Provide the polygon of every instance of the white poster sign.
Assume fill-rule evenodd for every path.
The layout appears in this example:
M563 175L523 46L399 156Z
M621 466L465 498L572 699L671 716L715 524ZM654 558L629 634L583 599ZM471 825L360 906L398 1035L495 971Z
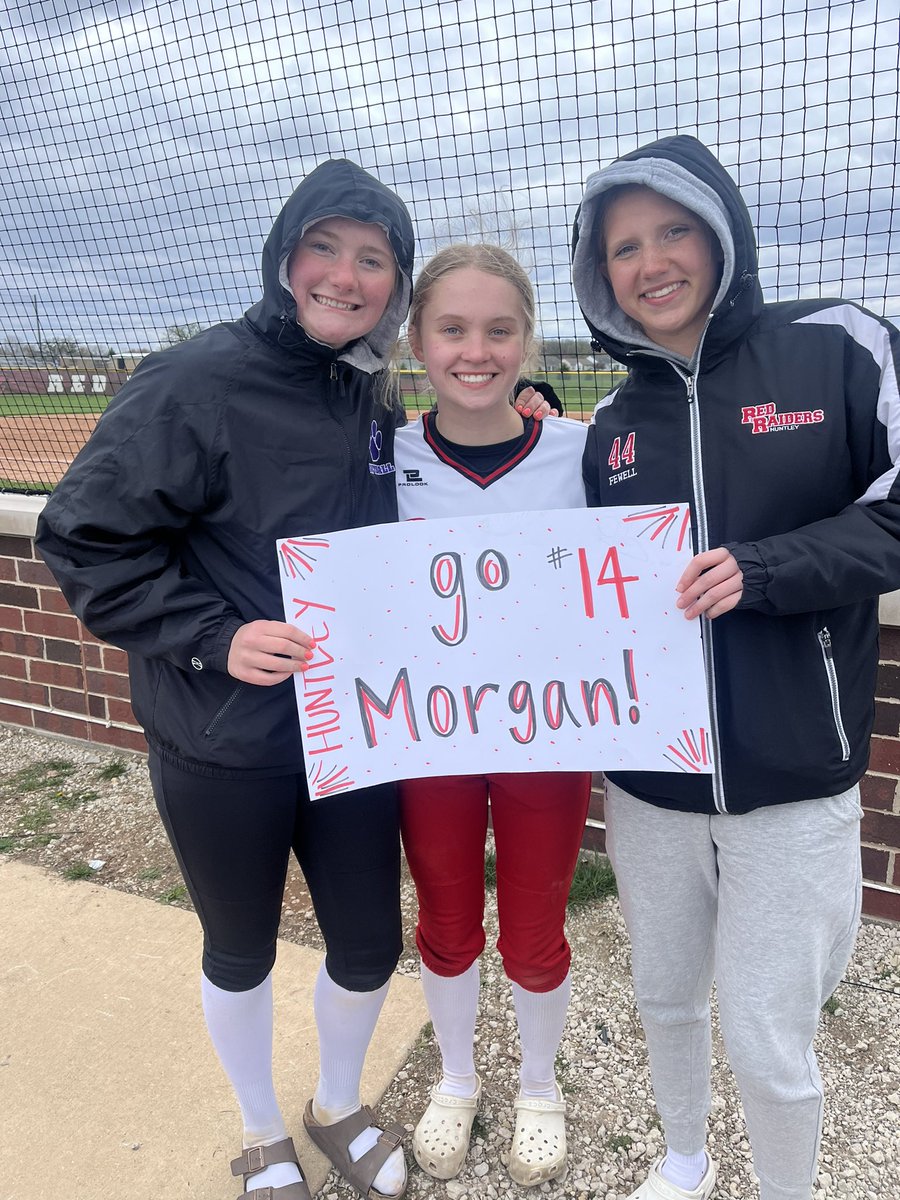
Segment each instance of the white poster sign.
M282 540L277 543L286 619L316 638L316 651L306 672L294 676L311 795L318 797L402 778L519 771L629 769L707 773L712 767L699 621L687 621L675 605L675 585L692 553L688 506L670 504L639 509L562 510L407 522Z

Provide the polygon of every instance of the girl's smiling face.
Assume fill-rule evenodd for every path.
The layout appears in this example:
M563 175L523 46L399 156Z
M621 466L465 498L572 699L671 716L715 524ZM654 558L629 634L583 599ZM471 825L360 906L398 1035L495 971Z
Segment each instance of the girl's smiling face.
M721 255L717 239L702 219L676 202L644 186L628 189L611 202L603 217L599 248L603 269L619 305L656 344L690 358L695 351L708 318L719 283Z
M329 217L306 229L291 256L288 269L289 286L296 303L298 322L312 338L337 350L371 332L382 318L393 291L396 278L395 256L386 235L380 226L342 217Z
M509 401L521 372L526 347L526 321L519 292L508 279L468 266L447 272L433 283L408 335L413 354L423 362L437 396L439 430L448 439L468 444L487 444L517 436L524 426Z

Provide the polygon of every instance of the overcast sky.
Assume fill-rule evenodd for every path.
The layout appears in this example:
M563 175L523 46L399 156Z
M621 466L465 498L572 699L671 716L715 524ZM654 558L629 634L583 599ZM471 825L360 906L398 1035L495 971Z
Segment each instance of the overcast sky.
M314 0L189 0L157 3L9 2L0 17L0 334L35 342L38 319L43 338L68 337L118 350L155 347L169 324L234 317L258 297L260 248L273 218L297 182L324 157L348 156L374 172L411 204L423 256L445 241L471 236L511 242L536 283L544 335L582 333L569 282L568 236L585 177L599 165L653 138L676 132L696 134L717 153L742 187L760 234L762 282L769 299L839 293L900 317L900 180L897 175L900 0L819 3L796 0L612 0L440 0L381 0L316 4Z

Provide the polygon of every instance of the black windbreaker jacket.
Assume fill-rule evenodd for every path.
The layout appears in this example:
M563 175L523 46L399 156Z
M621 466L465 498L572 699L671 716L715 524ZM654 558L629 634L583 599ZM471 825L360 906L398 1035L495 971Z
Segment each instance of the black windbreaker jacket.
M383 402L383 371L408 307L414 251L412 224L404 205L394 194L351 162L337 160L323 163L299 185L276 220L262 254L264 297L238 321L218 325L184 343L146 358L103 415L93 435L49 499L38 524L37 545L72 607L93 634L129 653L133 708L153 749L183 768L211 775L275 775L303 770L300 735L292 680L269 688L240 683L225 671L229 645L240 624L257 619L284 620L275 547L276 538L396 520L392 433L402 411ZM384 226L397 259L401 278L387 312L374 332L336 353L309 338L297 324L294 299L280 281L283 266L306 226L326 216L343 216Z
M596 342L630 369L626 381L599 405L588 437L584 467L589 503L640 508L664 501L691 502L695 550L727 545L743 570L744 593L737 610L703 624L704 655L712 716L715 775L615 772L609 777L628 791L659 806L693 811L742 813L758 807L839 793L857 782L867 767L877 661L877 595L900 587L900 392L900 335L890 323L845 300L807 300L765 305L757 280L756 247L749 215L734 183L714 157L693 138L678 135L634 151L590 178L575 224L573 262L576 295ZM725 274L697 354L690 363L649 342L621 311L596 266L596 201L607 187L628 181L646 184L704 216L723 244Z

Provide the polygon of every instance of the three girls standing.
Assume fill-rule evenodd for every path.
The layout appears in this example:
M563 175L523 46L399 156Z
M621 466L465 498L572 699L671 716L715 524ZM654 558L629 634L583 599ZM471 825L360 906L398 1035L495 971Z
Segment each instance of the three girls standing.
M811 1200L823 1098L812 1046L820 1006L839 979L853 946L860 899L858 782L865 768L877 659L876 595L900 585L898 334L889 324L842 300L764 305L757 281L754 235L741 197L723 167L694 139L677 137L639 149L590 179L575 227L575 291L597 342L630 367L627 381L600 405L589 432L584 463L588 502L636 505L690 499L698 554L680 584L684 615L702 618L716 770L712 779L640 773L610 776L607 800L608 840L633 947L635 984L668 1151L634 1195L642 1200L706 1200L716 1173L705 1151L710 1055L709 990L716 978L724 1038L745 1106L762 1200ZM388 352L406 312L413 256L410 217L397 197L350 163L324 163L289 199L265 246L263 300L243 317L144 361L46 506L37 544L91 632L129 651L134 707L149 737L154 792L204 928L203 1001L209 1032L241 1105L245 1150L232 1167L249 1189L284 1200L309 1198L271 1084L271 971L288 854L293 850L305 872L328 950L315 990L322 1074L306 1115L307 1129L362 1195L396 1197L406 1188L402 1155L359 1103L360 1068L399 950L397 806L393 787L309 804L289 676L307 665L310 640L281 620L277 570L258 572L276 536L393 520L392 437L397 415L380 383ZM479 1087L470 1052L477 992L480 886L470 865L482 850L487 790L501 798L503 780L445 782L461 808L460 886L427 857L435 818L413 784L404 786L404 830L424 909L418 933L444 1069L414 1141L420 1163L445 1178L464 1157ZM402 451L432 459L456 504L464 477L494 505L512 463L521 479L541 462L539 506L562 504L568 434L534 438L491 393L519 371L496 353L454 368L440 341L456 335L431 317L469 318L469 308L439 301L474 269L511 287L479 336L511 338L520 368L534 315L509 275L458 263L425 292L412 329L438 388L438 411ZM558 1175L565 1160L563 1115L551 1068L567 1000L568 961L559 903L524 934L516 923L535 901L501 863L502 799L494 814L506 899L501 899L501 951L513 984L524 1054L511 1173L525 1185ZM557 809L534 815L560 842L527 867L563 905L586 789L575 777L530 790L543 803L560 786ZM483 446L474 435L472 397L490 392ZM615 446L629 444L635 459L627 475L609 468ZM506 863L527 864L512 821Z

